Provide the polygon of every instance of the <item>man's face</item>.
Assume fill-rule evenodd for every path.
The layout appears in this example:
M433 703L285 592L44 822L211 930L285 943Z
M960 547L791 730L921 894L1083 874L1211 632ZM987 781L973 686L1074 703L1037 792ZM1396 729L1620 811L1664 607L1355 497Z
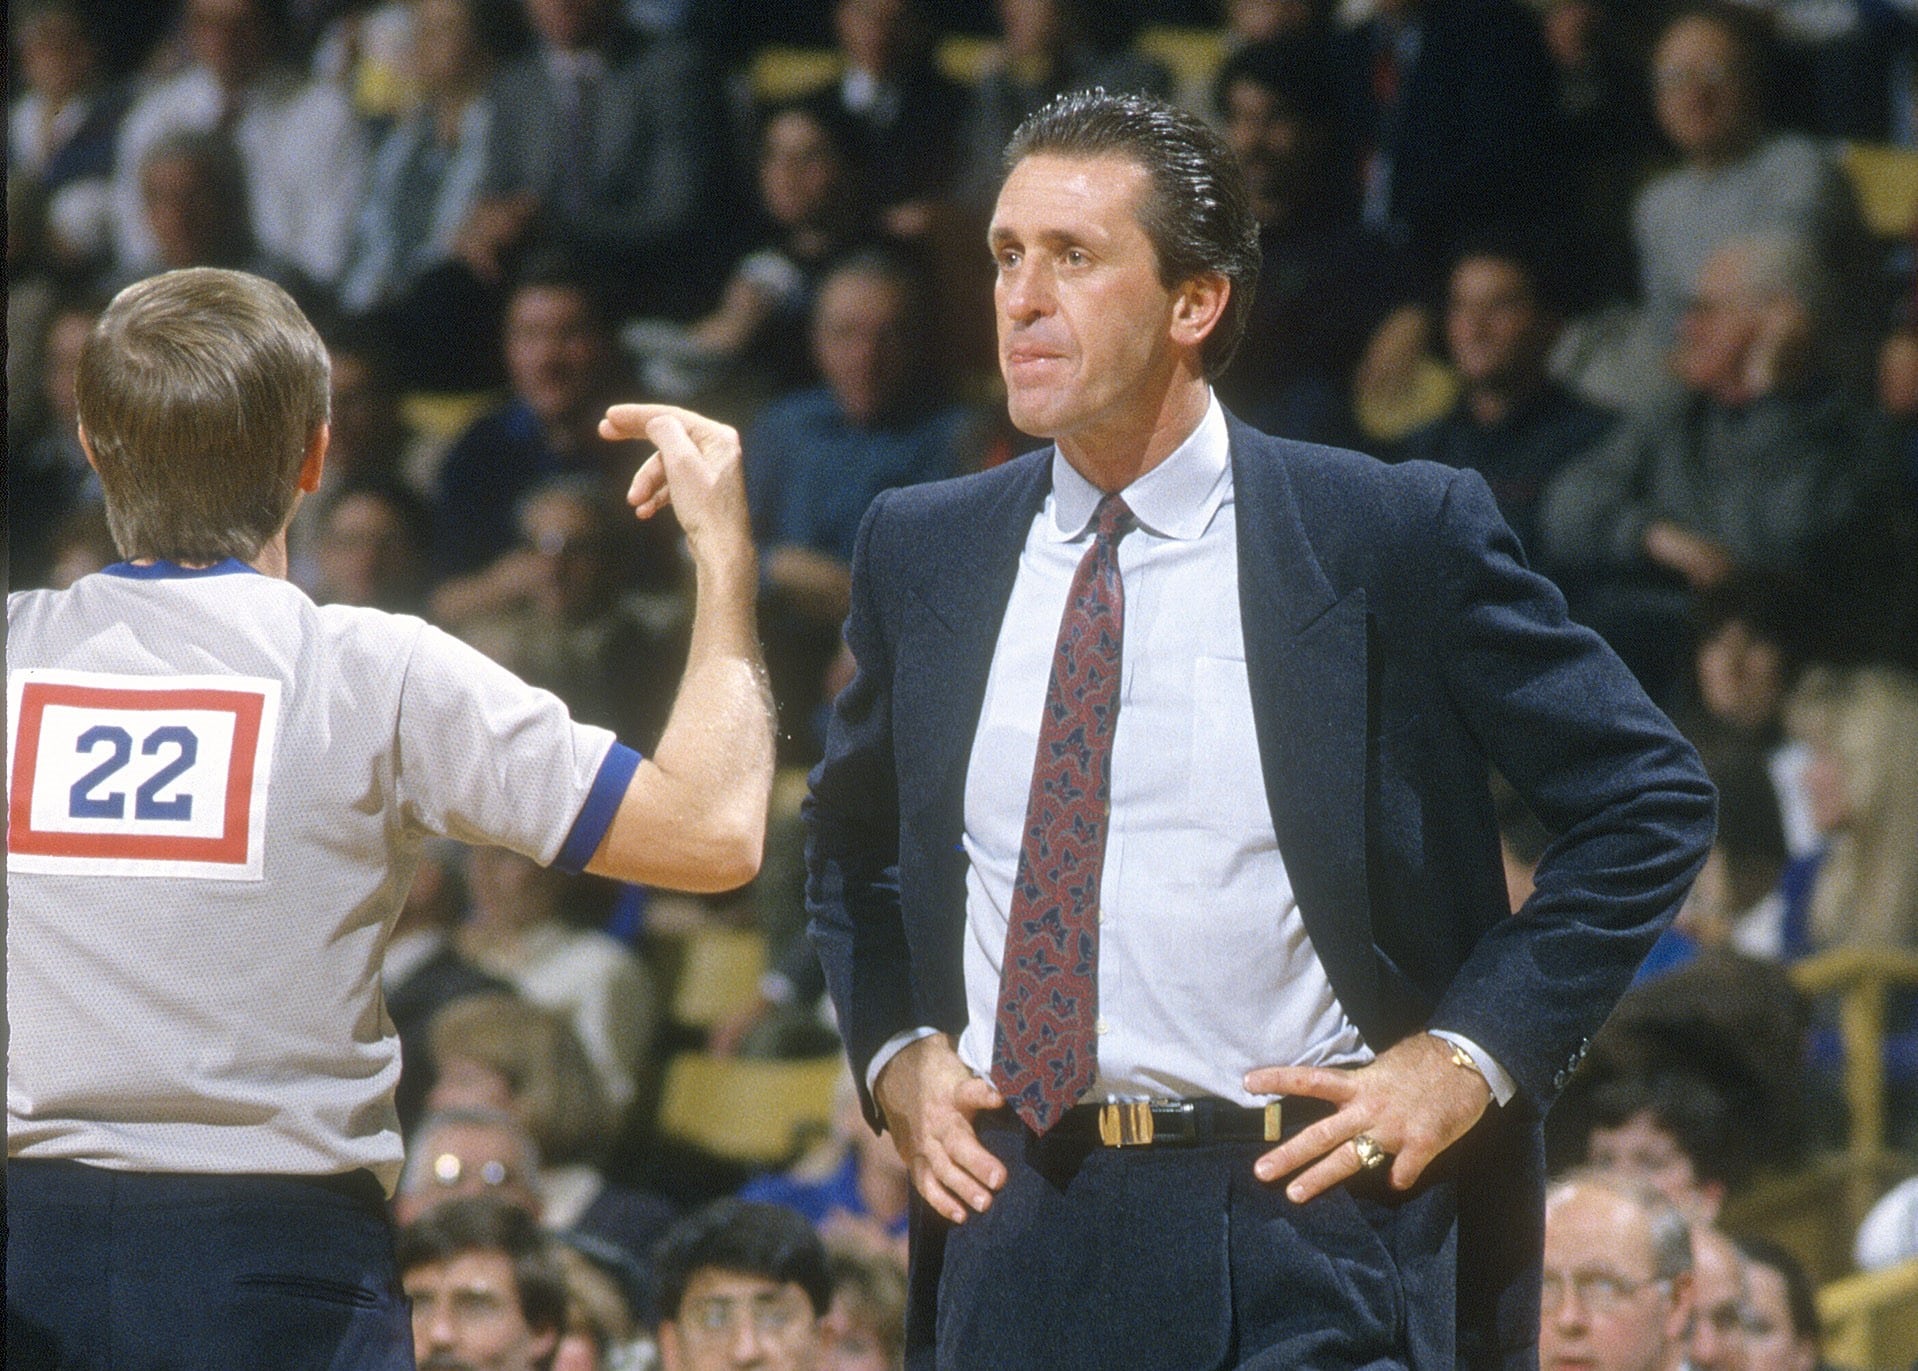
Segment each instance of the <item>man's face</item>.
M419 556L398 513L379 496L364 492L343 497L330 515L315 550L322 593L327 602L380 607L409 590L419 577Z
M907 296L899 284L881 275L849 270L829 277L817 300L812 327L812 343L816 364L847 415L856 423L870 424L884 417L895 405L912 373L912 340L909 335Z
M537 1217L541 1206L532 1188L534 1179L524 1171L524 1153L515 1132L504 1126L478 1122L444 1123L414 1145L425 1154L424 1176L417 1189L402 1192L395 1200L395 1214L402 1225L409 1224L435 1206L450 1199L489 1195Z
M1544 1255L1545 1288L1541 1320L1541 1371L1660 1371L1669 1350L1682 1339L1687 1310L1682 1283L1656 1280L1649 1223L1643 1213L1626 1198L1594 1186L1583 1186L1554 1197L1547 1210Z
M231 91L244 87L267 62L266 26L255 0L190 0L185 21L189 45L195 60L212 72L222 86Z
M1292 203L1302 191L1313 132L1309 123L1281 101L1270 89L1250 79L1235 80L1225 91L1225 137L1241 167L1256 210L1262 220L1269 220Z
M414 12L412 31L414 73L421 86L429 92L457 89L485 60L475 33L468 0L421 0Z
M1776 1268L1753 1261L1746 1264L1747 1298L1745 1327L1746 1371L1815 1371L1817 1359L1811 1340L1796 1334L1793 1329L1785 1277Z
M804 225L821 219L834 198L843 191L844 169L838 151L814 117L800 109L783 113L767 125L762 142L759 164L760 193L768 213L781 225Z
M1497 257L1469 257L1459 263L1452 274L1445 323L1446 339L1454 364L1468 384L1498 386L1523 382L1542 374L1551 332L1520 266Z
M587 301L574 288L534 286L517 292L509 309L505 340L506 363L512 386L542 420L549 423L564 422L588 405L608 375L611 362L610 346Z
M906 12L903 0L840 0L833 8L834 30L840 46L850 62L859 68L877 75L887 74L906 46Z
M1096 444L1102 435L1130 437L1151 431L1176 370L1172 325L1178 293L1161 283L1156 252L1138 217L1150 183L1145 168L1125 157L1074 158L1039 153L1022 160L1011 172L1000 194L988 237L996 260L995 299L999 354L1012 422L1033 436Z
M419 1371L534 1371L552 1351L557 1339L557 1330L533 1330L524 1318L511 1262L503 1252L482 1250L458 1254L447 1261L414 1267L403 1274L402 1285L411 1303L415 1353Z
M551 494L531 502L522 516L522 539L538 556L545 575L538 600L543 611L562 619L584 614L595 606L608 573L603 535L590 511L568 494Z
M1748 138L1754 114L1736 40L1719 24L1707 17L1692 17L1675 24L1658 44L1653 56L1652 70L1656 112L1661 128L1686 157L1716 160L1732 154Z
M1759 635L1743 620L1730 619L1700 643L1695 660L1701 701L1712 715L1744 729L1757 730L1775 720L1781 707L1785 688L1784 661L1777 644Z
M1743 1324L1745 1300L1744 1262L1729 1239L1711 1229L1695 1225L1693 1232L1694 1279L1696 1310L1688 1352L1693 1371L1746 1371Z
M84 27L76 16L56 10L46 12L29 19L21 30L18 41L21 63L28 85L54 103L62 102L82 90L93 78L97 64L96 54Z
M765 1277L708 1268L693 1273L675 1318L661 1322L658 1341L665 1371L812 1371L818 1363L820 1340L817 1318L805 1290L795 1283L777 1284Z
M239 225L229 222L212 178L198 161L189 156L165 156L145 166L141 176L143 206L164 267L172 268L205 265L221 257L223 246L237 238Z
M1594 1127L1589 1138L1587 1162L1597 1170L1652 1186L1689 1218L1708 1222L1715 1214L1719 1197L1703 1193L1693 1164L1673 1135L1660 1126L1650 1112L1642 1110L1615 1128Z
M608 0L524 0L524 8L530 26L543 42L564 51L585 47L596 41L607 23Z
M1743 389L1747 361L1762 325L1763 309L1746 286L1744 258L1735 246L1712 255L1702 269L1680 320L1673 367L1687 387L1707 395L1733 396Z

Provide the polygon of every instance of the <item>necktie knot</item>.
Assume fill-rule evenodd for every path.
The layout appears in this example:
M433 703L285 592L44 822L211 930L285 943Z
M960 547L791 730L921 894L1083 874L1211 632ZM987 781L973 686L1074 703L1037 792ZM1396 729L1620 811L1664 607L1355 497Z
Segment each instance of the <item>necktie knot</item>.
M1115 492L1103 496L1095 512L1096 535L1099 540L1110 543L1115 541L1133 526L1134 516L1121 496Z

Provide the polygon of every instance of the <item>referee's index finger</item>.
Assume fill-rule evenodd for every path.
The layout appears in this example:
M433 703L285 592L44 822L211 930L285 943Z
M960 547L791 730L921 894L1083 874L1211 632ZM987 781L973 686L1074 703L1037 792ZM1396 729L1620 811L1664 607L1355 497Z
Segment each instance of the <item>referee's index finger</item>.
M646 426L656 418L669 417L676 420L695 438L716 433L723 427L713 420L683 407L660 403L624 403L609 406L601 425L602 434L610 438L628 438L637 439L646 437Z

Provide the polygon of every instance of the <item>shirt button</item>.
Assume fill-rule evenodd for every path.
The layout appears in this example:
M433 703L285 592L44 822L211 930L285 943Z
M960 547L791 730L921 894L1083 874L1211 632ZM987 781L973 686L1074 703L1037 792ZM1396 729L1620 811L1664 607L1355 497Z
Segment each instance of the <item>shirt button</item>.
M1095 1027L1097 1033L1102 1035L1108 1033L1110 1028L1109 1022L1103 1017L1097 1020Z

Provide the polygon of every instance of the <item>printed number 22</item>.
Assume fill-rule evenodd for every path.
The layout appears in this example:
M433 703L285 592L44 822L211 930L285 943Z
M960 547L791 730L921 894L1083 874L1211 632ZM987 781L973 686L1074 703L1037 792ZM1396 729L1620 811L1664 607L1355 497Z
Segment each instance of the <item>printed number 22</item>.
M143 740L141 754L153 756L169 743L178 749L173 758L135 789L135 819L188 821L192 814L192 797L189 793L162 800L160 791L193 766L197 758L197 737L191 730L179 724L158 728ZM76 818L121 819L125 813L125 794L120 790L97 796L93 792L96 787L128 764L132 749L132 736L124 729L111 725L98 725L79 735L76 750L84 755L94 752L103 742L112 748L109 758L75 782L70 791L69 815Z

